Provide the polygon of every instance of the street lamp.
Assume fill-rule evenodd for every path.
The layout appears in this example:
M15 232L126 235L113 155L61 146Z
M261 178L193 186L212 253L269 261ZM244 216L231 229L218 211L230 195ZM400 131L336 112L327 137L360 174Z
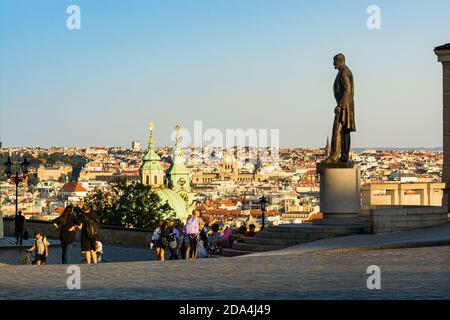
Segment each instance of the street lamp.
M14 165L9 156L7 160L4 164L6 176L14 182L16 187L15 202L15 216L17 216L18 212L18 186L21 181L25 180L26 176L28 173L28 169L29 163L26 157L24 157L24 159L20 165L22 176L19 176L19 172L17 169L14 174L13 171L13 165Z
M266 206L267 202L268 202L266 197L264 196L263 196L260 201L261 208L262 214L262 224L261 229L264 229L265 225L265 218Z

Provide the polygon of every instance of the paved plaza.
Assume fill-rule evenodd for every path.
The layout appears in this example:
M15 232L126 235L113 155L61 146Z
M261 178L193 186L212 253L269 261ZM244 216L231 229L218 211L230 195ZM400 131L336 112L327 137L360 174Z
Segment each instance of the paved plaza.
M200 259L195 261L137 262L108 263L97 265L81 265L81 290L67 290L67 279L66 266L61 265L33 266L1 266L0 287L0 299L253 299L450 299L450 246L436 247L370 251L362 252L322 252L287 255L282 257L266 256L239 258ZM381 269L381 290L368 290L366 283L368 276L367 267L371 265L378 265Z
M156 256L153 251L144 246L139 247L135 246L105 245L104 248L103 260L108 263L115 262L146 261L156 260ZM17 265L21 257L25 252L19 248L2 248L0 251L0 264ZM47 264L61 264L61 249L59 245L54 245L49 248L49 256L47 260ZM81 249L80 244L75 244L72 250L72 263L78 263L82 262Z
M20 253L18 248L5 246L0 249L0 299L450 299L450 224L443 227L399 233L374 235L360 235L320 240L295 246L282 250L252 254L241 257L157 262L153 252L144 246L105 245L104 254L107 263L95 265L81 265L81 290L71 290L67 289L67 266L59 264L61 251L57 245L51 247L47 266L17 266ZM381 290L368 290L367 285L367 267L377 265L381 270ZM77 244L73 250L75 264L81 260L80 248Z

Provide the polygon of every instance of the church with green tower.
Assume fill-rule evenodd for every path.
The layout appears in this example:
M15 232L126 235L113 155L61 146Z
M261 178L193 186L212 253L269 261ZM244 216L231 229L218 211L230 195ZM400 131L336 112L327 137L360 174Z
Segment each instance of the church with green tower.
M192 193L190 172L185 165L183 157L184 155L180 143L181 138L179 135L180 126L176 126L177 135L176 136L176 142L172 157L172 163L169 169L165 172L161 159L157 153L154 145L153 136L154 125L152 123L149 125L150 135L148 149L142 159L142 164L140 168L140 179L143 184L151 186L161 199L163 203L167 202L174 211L177 218L184 222L190 214L192 210L191 206L194 194Z
M176 138L176 142L175 147L173 151L172 158L172 164L166 173L168 181L168 187L173 190L181 194L185 199L191 191L191 186L190 173L185 165L184 160L184 154L180 144L181 137L179 135L180 126L178 124L175 128L177 133Z

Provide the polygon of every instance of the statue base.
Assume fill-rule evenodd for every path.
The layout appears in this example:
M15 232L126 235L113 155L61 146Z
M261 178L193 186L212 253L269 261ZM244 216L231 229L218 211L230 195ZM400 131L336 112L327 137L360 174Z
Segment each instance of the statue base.
M353 162L321 162L317 164L317 171L320 175L320 210L323 214L323 222L327 221L337 221L339 220L343 222L352 220L358 218L361 210L361 187L360 168Z

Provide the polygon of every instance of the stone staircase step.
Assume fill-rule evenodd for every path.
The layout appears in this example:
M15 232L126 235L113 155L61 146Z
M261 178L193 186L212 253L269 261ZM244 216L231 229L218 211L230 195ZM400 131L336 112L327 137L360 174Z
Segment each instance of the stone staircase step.
M253 253L249 251L238 250L230 248L223 248L222 251L222 255L225 257L231 257L243 255L249 254Z
M346 226L325 226L319 225L306 224L302 225L295 226L287 225L271 226L263 230L263 232L280 232L291 233L289 232L296 233L308 233L312 232L316 233L319 232L339 234L359 233L364 225Z
M260 232L254 237L261 239L283 239L306 240L311 241L318 240L328 238L336 237L338 236L342 236L343 234L326 233L322 232L312 233L303 233L283 232Z
M248 237L244 238L244 242L238 242L233 244L232 249L228 249L224 251L224 256L232 256L241 255L254 252L260 252L284 249L284 248L302 243L331 238L357 234L361 234L363 230L363 224L341 225L331 225L301 224L293 224L289 225L270 226L257 233L255 237Z
M255 252L259 252L277 250L283 249L287 247L286 245L264 245L252 244L244 243L240 242L242 243L237 243L233 244L233 249L237 250Z
M291 246L296 245L302 243L309 242L312 240L304 239L291 239L269 238L263 238L251 237L247 237L244 239L244 243L248 244L263 245L272 245Z

